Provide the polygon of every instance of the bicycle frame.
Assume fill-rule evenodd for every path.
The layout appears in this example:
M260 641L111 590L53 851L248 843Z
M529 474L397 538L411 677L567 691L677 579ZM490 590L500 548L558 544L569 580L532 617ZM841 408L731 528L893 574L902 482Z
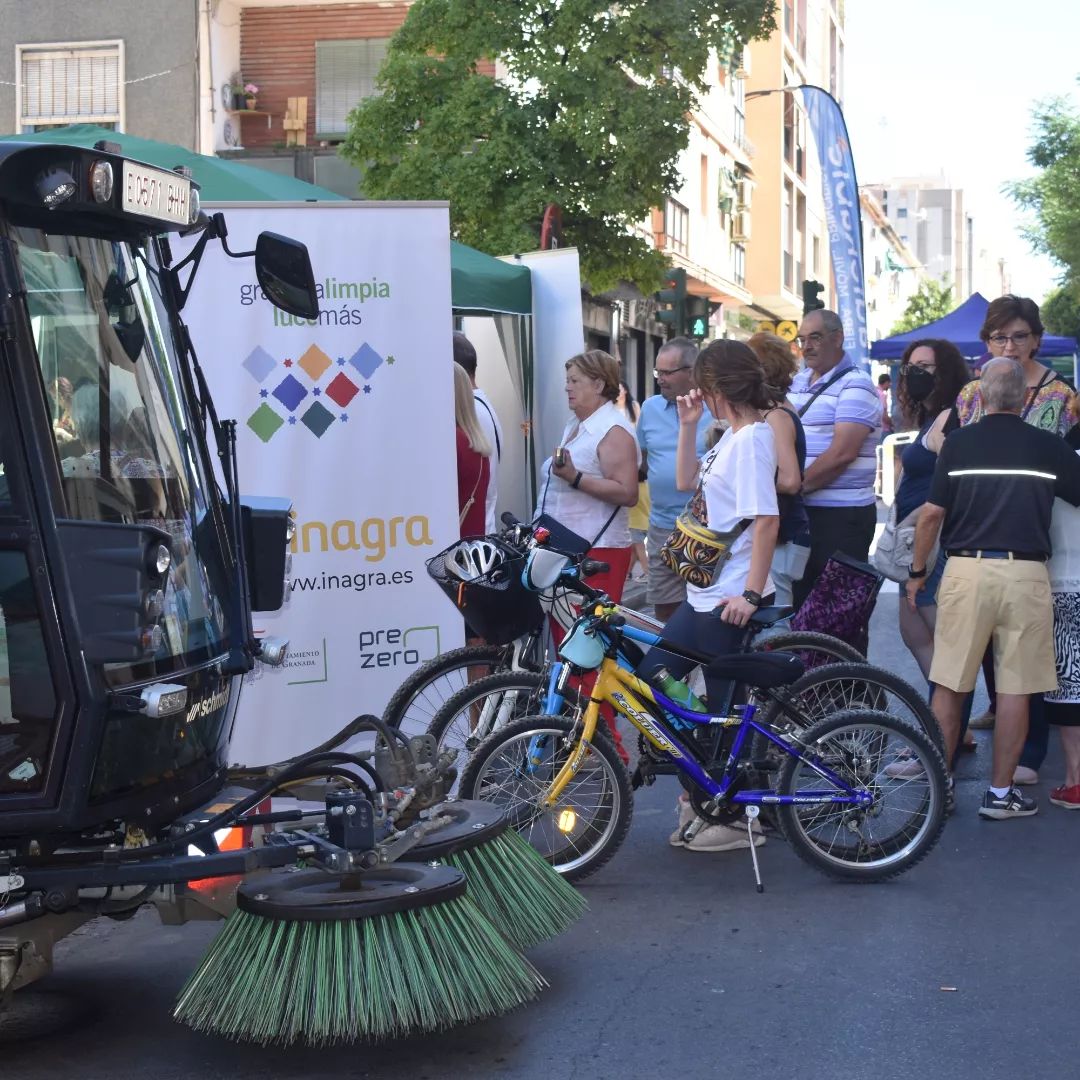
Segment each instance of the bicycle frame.
M574 750L545 793L541 803L550 810L582 764L595 737L602 704L607 703L634 726L650 744L711 797L736 804L764 805L825 804L864 806L874 802L871 793L855 789L824 767L753 719L758 709L752 698L736 716L727 717L689 711L644 680L623 668L608 654L602 664L582 720L582 732ZM739 760L747 738L756 731L789 755L806 763L817 773L840 790L834 792L804 791L782 794L770 789L734 790ZM737 728L720 780L710 778L693 746L684 743L663 716L651 711L650 705L689 724ZM555 692L568 666L561 662L554 665L550 686Z

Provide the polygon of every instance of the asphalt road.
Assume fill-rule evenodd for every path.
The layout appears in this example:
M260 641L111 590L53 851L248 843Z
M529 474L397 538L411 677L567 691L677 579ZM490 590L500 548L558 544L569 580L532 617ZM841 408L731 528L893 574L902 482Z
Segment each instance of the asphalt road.
M56 972L31 994L35 1010L71 1008L65 1027L47 1038L0 1045L1 1076L20 1080L320 1077L506 1077L559 1080L684 1076L996 1078L1074 1076L1080 1048L1076 1011L1080 820L1045 802L1035 819L1003 823L980 822L975 813L988 765L987 733L979 733L980 752L963 765L958 808L935 851L912 872L885 886L833 884L805 865L777 838L760 850L766 893L755 893L749 853L695 854L667 847L675 788L669 777L639 794L629 840L610 864L583 885L592 909L574 929L530 954L552 985L537 1003L506 1017L426 1038L367 1048L267 1050L196 1035L170 1020L172 1000L216 929L208 924L163 929L148 911L126 924L96 924L59 946ZM896 594L881 596L875 618L871 657L912 678L915 668L895 636ZM1056 745L1044 778L1058 781Z

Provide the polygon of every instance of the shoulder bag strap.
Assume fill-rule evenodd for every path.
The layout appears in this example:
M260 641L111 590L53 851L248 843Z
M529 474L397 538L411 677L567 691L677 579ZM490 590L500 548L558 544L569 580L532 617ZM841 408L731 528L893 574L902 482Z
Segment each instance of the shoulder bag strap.
M1038 392L1050 381L1057 376L1057 372L1050 367L1034 388L1030 388L1025 406L1021 414L1021 419L1026 419L1032 408L1037 398Z
M473 490L463 507L459 512L459 527L463 524L466 517L475 502L476 496L480 481L483 479L483 465L485 459L481 458L481 465Z
M844 367L841 371L834 373L830 379L820 381L815 389L811 391L808 399L797 411L797 415L801 418L806 412L820 394L821 394L851 369Z
M498 430L498 425L492 410L488 404L482 398L474 397L475 401L484 407L492 421L493 430L495 435L496 448L496 455L497 461L501 462L501 447Z

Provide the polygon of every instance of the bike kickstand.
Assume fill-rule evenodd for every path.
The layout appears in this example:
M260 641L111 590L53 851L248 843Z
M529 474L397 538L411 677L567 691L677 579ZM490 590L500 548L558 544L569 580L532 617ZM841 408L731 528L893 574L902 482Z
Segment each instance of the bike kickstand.
M753 825L759 816L759 806L747 804L745 808L746 823L756 885L756 890L759 894L764 892L764 887L761 878L759 864L754 839Z

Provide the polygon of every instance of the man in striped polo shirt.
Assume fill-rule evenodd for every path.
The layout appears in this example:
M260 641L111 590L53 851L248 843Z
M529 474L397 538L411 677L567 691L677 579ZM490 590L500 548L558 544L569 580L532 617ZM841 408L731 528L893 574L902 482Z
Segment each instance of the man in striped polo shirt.
M787 399L799 414L806 433L807 452L803 494L810 524L811 550L803 579L794 586L795 605L801 605L832 554L837 551L866 562L876 526L875 482L876 450L882 423L881 402L870 376L858 369L843 349L844 329L838 314L828 310L815 310L804 316L797 339L803 353L804 367L794 378Z

